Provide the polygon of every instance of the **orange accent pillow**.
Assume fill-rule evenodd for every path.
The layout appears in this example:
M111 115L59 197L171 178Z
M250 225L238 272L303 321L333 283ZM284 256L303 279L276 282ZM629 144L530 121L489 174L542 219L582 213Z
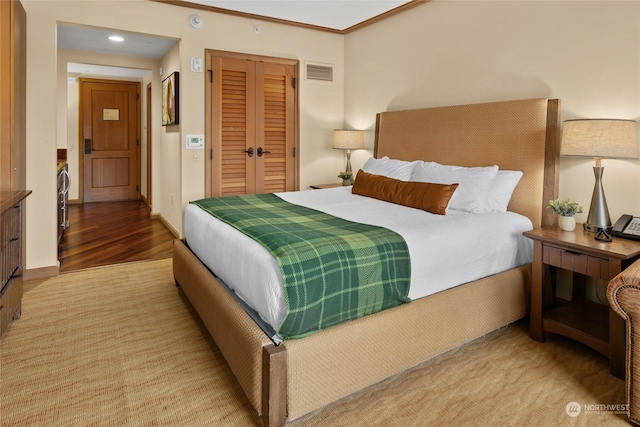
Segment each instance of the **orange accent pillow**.
M440 184L420 182L408 182L369 173L359 170L352 188L352 193L414 208L421 209L436 214L445 215L450 199L459 184Z

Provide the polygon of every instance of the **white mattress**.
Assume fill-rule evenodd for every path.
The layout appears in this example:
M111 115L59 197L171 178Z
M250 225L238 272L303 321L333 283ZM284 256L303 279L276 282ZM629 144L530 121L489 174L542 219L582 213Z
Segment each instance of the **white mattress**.
M529 218L510 212L491 212L476 214L453 211L444 216L352 194L350 186L330 189L277 193L283 200L319 210L348 220L385 227L402 235L408 246L411 259L411 278L409 298L416 299L531 262L532 258L532 242L521 234L533 228ZM266 322L276 330L286 315L281 273L277 262L263 246L193 204L188 204L185 214L185 237L190 248L203 263L218 276Z

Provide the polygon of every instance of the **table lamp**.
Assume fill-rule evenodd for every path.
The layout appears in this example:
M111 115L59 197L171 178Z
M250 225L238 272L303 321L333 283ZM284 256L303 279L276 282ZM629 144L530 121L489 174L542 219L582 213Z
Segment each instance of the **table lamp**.
M333 135L333 148L346 150L346 172L352 172L350 160L351 152L352 149L364 149L364 132L360 130L334 130ZM350 178L351 183L353 183L353 173Z
M563 126L561 156L575 156L595 158L595 167L593 168L595 177L595 185L587 219L584 225L584 229L589 232L595 232L597 240L611 241L611 236L607 233L612 227L602 183L602 178L604 169L601 165L601 158L638 158L638 146L636 124L635 120L603 119L578 119L565 121Z

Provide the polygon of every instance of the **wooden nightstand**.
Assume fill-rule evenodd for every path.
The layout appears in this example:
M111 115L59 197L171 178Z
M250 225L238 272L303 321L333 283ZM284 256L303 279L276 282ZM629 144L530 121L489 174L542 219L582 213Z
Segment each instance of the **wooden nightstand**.
M340 187L343 185L340 183L333 183L329 184L322 184L310 185L310 188L315 189L320 189L333 188Z
M523 234L534 241L533 254L530 322L530 337L543 343L545 331L563 335L583 343L609 358L612 375L624 379L625 365L625 327L623 319L605 305L590 301L585 298L584 291L585 277L591 277L603 280L607 282L640 257L640 242L618 238L609 243L596 241L594 233L584 232L582 224L578 224L573 232L562 231L556 226L528 231ZM555 297L555 271L557 267L573 272L572 301L561 300Z

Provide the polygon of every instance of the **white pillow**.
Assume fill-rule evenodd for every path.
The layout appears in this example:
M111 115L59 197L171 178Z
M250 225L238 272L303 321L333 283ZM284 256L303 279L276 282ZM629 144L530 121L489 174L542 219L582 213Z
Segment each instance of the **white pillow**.
M449 204L449 209L454 209L477 213L487 210L486 200L498 172L498 166L482 167L467 167L443 165L433 162L424 162L415 167L413 181L428 182L442 184L449 184L458 183L459 185L452 197Z
M521 171L499 170L486 200L487 210L499 212L506 212L513 193L523 174Z
M391 159L386 156L380 159L372 158L368 159L363 166L362 170L368 173L379 175L404 181L411 181L413 175L414 169L421 161L413 161L413 162Z

